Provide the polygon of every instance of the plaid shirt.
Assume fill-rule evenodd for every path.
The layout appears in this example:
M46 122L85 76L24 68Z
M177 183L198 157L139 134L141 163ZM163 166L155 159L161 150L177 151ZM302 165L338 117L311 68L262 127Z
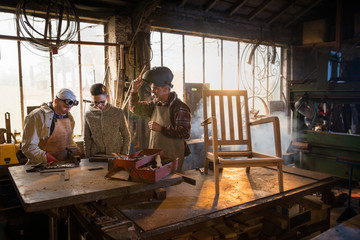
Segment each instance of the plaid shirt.
M161 131L164 135L175 138L181 138L186 139L190 138L191 126L191 114L190 110L187 105L178 99L175 92L171 92L167 101L163 104L158 101L153 100L151 101L140 101L138 93L131 93L129 98L131 112L142 116L151 117L155 106L170 106L171 125L167 126L163 126Z

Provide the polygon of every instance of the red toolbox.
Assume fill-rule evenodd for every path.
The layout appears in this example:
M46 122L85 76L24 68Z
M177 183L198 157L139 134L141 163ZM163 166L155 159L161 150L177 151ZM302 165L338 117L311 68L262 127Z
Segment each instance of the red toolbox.
M154 183L160 180L176 170L178 163L178 159L168 159L165 155L164 157L161 149L143 149L142 151L136 152L132 154L124 156L120 156L120 158L114 158L112 161L112 166L108 173L106 177L110 178L114 178L113 175L117 172L124 170L128 172L130 176L129 180L139 182ZM160 155L162 166L160 167L156 167L156 162L155 160L157 155Z

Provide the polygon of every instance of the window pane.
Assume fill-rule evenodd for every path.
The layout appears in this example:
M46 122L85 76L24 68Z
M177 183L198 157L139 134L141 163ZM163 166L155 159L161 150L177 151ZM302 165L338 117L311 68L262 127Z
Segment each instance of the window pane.
M0 23L1 25L0 30L0 34L3 35L7 35L16 36L16 25L15 14L7 13L0 12Z
M281 49L280 47L276 47L275 53L274 52L272 47L271 47L268 54L270 59L269 62L269 94L270 92L269 100L275 101L279 101L281 98L281 94L280 83L281 79L280 77L281 65L280 67L281 59ZM275 54L275 58L273 58L274 54Z
M172 90L176 92L179 99L183 100L183 68L182 39L182 35L177 34L173 34L163 33L163 60L164 66L170 68L174 75L174 78L172 82L174 86Z
M221 90L221 40L217 39L205 38L205 81L206 83L210 83L210 89L213 90Z
M80 25L80 31L81 41L104 42L104 26L103 24L85 23L81 22Z
M4 113L9 112L10 113L11 131L13 132L17 131L18 132L22 131L21 109L20 102L20 93L18 73L17 42L15 41L4 40L0 40L1 55L0 66L0 83L1 87L0 90L0 94L2 102L0 105L0 128L5 128L5 118Z
M91 96L89 91L92 84L97 83L103 83L105 76L105 67L104 46L96 46L82 45L81 48L81 59L82 63L81 63L83 95L83 99L91 100Z
M156 32L154 31L152 32L151 33L151 63L151 67L157 66L161 66L161 43L160 32Z
M48 102L52 101L51 96L51 85L49 56L47 57L42 57L44 52L42 52L33 48L30 49L29 46L22 45L21 48L22 72L23 76L24 107L25 115L27 114L27 106L40 106L44 102Z
M233 90L238 89L238 43L233 41L223 41L223 89L226 90Z
M186 36L185 37L185 82L194 83L202 83L203 81L203 56L202 37Z
M59 56L57 55L53 55L54 84L54 95L62 88L68 88L72 90L75 94L78 101L80 101L79 80L78 63L78 59L77 55L78 51L77 45L68 45L62 49L63 54ZM71 110L72 115L73 115L75 120L75 124L74 135L81 135L82 123L81 118L80 103L78 106L74 106Z

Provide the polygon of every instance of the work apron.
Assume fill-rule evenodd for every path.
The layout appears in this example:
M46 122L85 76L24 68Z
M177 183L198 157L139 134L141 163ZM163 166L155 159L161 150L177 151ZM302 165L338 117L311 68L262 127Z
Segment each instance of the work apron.
M165 157L167 157L172 160L178 158L179 158L178 166L178 170L181 171L182 166L184 159L184 149L185 151L184 143L184 139L168 137L161 132L152 131L150 132L149 149L162 149ZM169 107L165 106L155 106L154 110L151 117L151 121L155 122L162 126L167 126L171 125L170 112Z
M44 150L45 152L49 153L54 156L57 160L61 161L65 161L67 158L67 149L65 148L69 147L71 141L72 135L72 130L69 118L65 118L61 119L56 119L54 129L52 133L49 138L45 140L41 140L39 144L40 149Z

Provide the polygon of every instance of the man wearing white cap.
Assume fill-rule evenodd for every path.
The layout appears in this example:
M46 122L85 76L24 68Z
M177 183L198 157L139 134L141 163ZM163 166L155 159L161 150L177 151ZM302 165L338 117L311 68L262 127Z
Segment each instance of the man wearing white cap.
M77 147L73 139L74 119L70 112L72 107L78 105L78 102L73 92L69 89L63 87L56 95L56 97L53 102L43 103L39 108L35 109L26 117L22 142L22 151L29 160L27 164L46 163L51 164L58 161L64 161L67 157L67 147Z

